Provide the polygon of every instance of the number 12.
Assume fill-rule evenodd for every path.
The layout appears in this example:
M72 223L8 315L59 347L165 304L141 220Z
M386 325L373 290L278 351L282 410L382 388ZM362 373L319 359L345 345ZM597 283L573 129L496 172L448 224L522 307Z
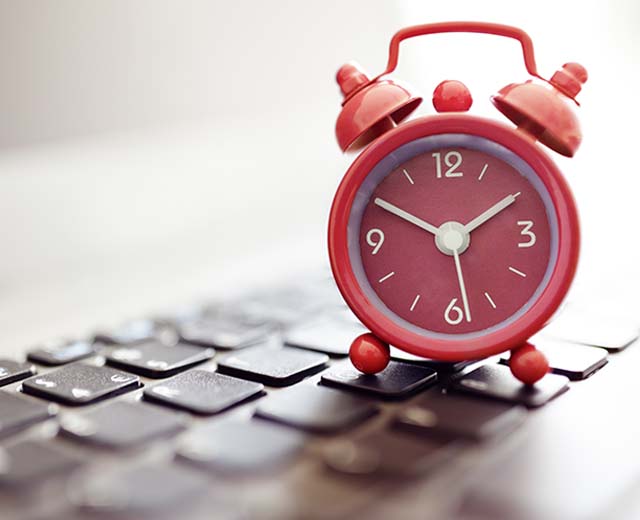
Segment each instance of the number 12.
M444 159L445 166L449 168L444 173L445 178L463 177L463 172L455 170L462 164L462 154L457 151L450 151L445 154ZM436 178L442 178L442 158L440 152L431 153L434 158L436 163Z

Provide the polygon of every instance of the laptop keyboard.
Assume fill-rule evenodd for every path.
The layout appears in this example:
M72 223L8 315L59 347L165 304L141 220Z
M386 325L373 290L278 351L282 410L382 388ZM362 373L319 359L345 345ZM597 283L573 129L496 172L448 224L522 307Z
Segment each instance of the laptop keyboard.
M206 518L214 505L217 518L340 517L330 490L318 484L308 496L298 497L291 511L272 489L282 477L307 482L319 471L325 480L352 478L340 488L352 492L373 476L379 481L432 475L472 444L482 445L525 428L534 408L549 406L569 390L579 393L582 380L596 377L617 354L638 338L636 326L613 323L574 325L562 316L536 341L550 359L552 372L532 388L525 388L510 375L505 355L473 362L447 363L425 360L392 348L392 363L378 376L361 375L347 360L350 341L364 330L340 300L331 280L313 278L306 283L253 294L228 302L217 302L167 316L137 319L112 330L100 330L94 337L48 341L25 353L27 362L0 358L0 499L4 518L176 518ZM39 502L2 501L35 494ZM53 483L50 499L41 486Z

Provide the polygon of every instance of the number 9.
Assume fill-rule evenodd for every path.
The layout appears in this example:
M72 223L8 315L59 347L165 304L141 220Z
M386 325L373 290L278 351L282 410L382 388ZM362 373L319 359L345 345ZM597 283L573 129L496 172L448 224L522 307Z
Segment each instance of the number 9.
M368 231L366 238L367 244L373 247L372 254L373 255L377 254L385 239L383 231L379 229L375 228Z

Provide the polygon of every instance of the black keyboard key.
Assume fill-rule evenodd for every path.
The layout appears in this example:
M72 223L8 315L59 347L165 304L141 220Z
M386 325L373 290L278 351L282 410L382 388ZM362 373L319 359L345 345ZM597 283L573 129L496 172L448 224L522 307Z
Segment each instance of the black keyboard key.
M473 360L451 362L435 360L414 355L392 346L390 349L390 357L395 360L410 363L418 364L428 366L434 369L437 373L444 372L450 373L459 371L476 361Z
M138 467L96 472L84 479L79 487L70 490L72 500L81 511L97 515L101 518L137 519L176 518L189 517L190 508L195 506L208 492L208 484L203 477L182 467L156 464L146 464Z
M226 350L231 350L244 348L262 341L273 331L272 327L263 323L255 324L247 323L234 319L218 317L187 322L180 327L180 337L183 342L205 347L209 347Z
M291 329L285 336L285 344L295 347L307 349L322 352L334 356L344 356L348 355L350 346L354 339L367 331L364 327L354 321L336 317L326 317L322 319L299 325Z
M527 406L531 408L541 406L569 389L567 377L549 373L532 386L525 385L518 381L511 373L509 368L503 365L495 364L486 364L474 370L451 384L452 389L485 397L493 398Z
M606 350L602 348L583 345L538 337L535 342L536 347L545 354L549 362L552 372L565 376L572 380L581 380L585 379L602 367L608 362L607 358L608 354ZM504 354L501 359L501 364L508 364L509 354Z
M23 363L3 358L0 361L0 386L4 386L23 379L33 376L36 372L35 367L29 363Z
M68 453L48 442L38 441L25 441L5 448L0 448L0 488L4 487L21 488L34 485L39 481L55 475L66 474L80 466L81 462L79 458Z
M190 345L180 344L173 346L167 346L155 341L114 348L105 354L107 363L112 366L151 378L161 378L168 377L195 365L211 359L216 352L212 349L204 349Z
M233 476L247 474L251 475L260 474L272 475L274 471L287 465L300 453L304 446L305 436L297 431L261 421L254 420L249 422L229 421L219 422L192 430L182 442L178 452L179 458L218 474Z
M59 366L86 358L95 354L95 350L91 342L79 340L56 340L44 344L29 352L27 358L31 361L42 365L51 366Z
M324 448L322 453L325 464L334 471L348 475L395 479L417 476L431 469L435 466L445 461L455 453L455 444L439 439L422 439L387 430L377 432L355 439L342 440L331 443Z
M185 427L185 420L178 414L148 405L123 401L116 401L85 413L73 415L65 415L61 420L61 434L74 439L103 447L120 449L138 445L160 437L171 436L176 434Z
M176 408L203 415L214 414L224 411L230 407L245 401L262 393L264 388L262 384L246 381L217 373L201 370L192 370L169 379L146 389L144 393L145 399Z
M99 332L94 335L94 342L103 343L109 345L128 345L157 339L164 343L171 344L176 342L176 334L171 328L162 323L148 319L141 319L127 322L113 329Z
M78 363L64 366L41 376L36 376L23 382L22 389L26 393L47 399L61 402L68 405L83 405L120 394L137 388L141 386L138 376L129 374L107 367L100 367Z
M636 324L625 322L619 322L610 318L603 318L597 315L589 313L580 313L576 310L566 309L559 317L543 330L541 334L548 337L571 342L603 348L612 353L619 352L638 339L640 330Z
M300 385L271 395L258 406L256 414L260 418L268 419L301 429L317 433L332 433L352 427L373 416L378 412L378 408L369 401L343 392L315 385Z
M336 365L322 376L322 383L362 392L386 398L398 398L405 397L436 382L437 374L432 368L393 361L380 373L373 375L360 373L348 360Z
M2 391L0 394L0 438L7 436L27 428L32 425L46 420L55 415L57 410L55 405L45 403L22 396L18 394Z
M483 441L493 438L497 438L512 431L523 423L527 415L525 409L520 406L494 401L467 397L450 393L430 392L417 402L399 412L394 421L394 427L431 438L435 436L443 438L462 438L478 441Z
M275 348L268 346L259 346L226 356L218 361L219 372L246 379L260 382L266 385L279 387L293 385L308 376L318 372L325 368L329 359L327 355L297 349L289 347Z

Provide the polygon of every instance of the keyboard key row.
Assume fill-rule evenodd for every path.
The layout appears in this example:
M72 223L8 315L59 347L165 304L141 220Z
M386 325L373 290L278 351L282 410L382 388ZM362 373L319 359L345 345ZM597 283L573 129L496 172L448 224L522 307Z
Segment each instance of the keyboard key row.
M252 420L245 422L230 420L202 425L191 431L181 440L176 453L179 461L190 463L218 475L227 476L261 473L268 475L285 466L303 451L306 438L303 432L326 434L336 433L359 425L377 414L378 408L372 401L349 393L317 385L301 385L273 394L260 403ZM393 430L385 429L354 440L339 441L323 451L324 462L333 470L354 475L373 475L385 477L400 477L421 474L449 457L456 445L451 443L458 439L485 440L511 431L522 423L525 413L523 408L432 391L399 413L392 422ZM124 448L145 443L153 439L172 436L182 431L185 425L182 416L140 402L113 402L83 414L62 417L60 435L105 448ZM55 446L40 442L33 445L24 443L3 452L4 471L0 470L0 485L25 485L38 478L71 470L77 462L68 457ZM234 378L200 370L177 375L173 381L197 372L229 380ZM7 394L9 401L26 401L25 397ZM33 452L39 462L36 470L28 469L35 464L30 457ZM163 388L165 381L147 389L150 394L155 387ZM284 425L280 426L259 421L265 419ZM236 380L240 383L262 387L258 384ZM201 397L201 392L195 392L194 397Z
M219 374L206 371L193 371L146 390L145 396L148 400L199 414L215 414L261 393L264 387L249 383L254 381L273 386L289 386L327 367L328 355L289 347L278 347L270 342L220 358ZM140 387L138 377L108 368L82 364L74 364L25 380L21 388L26 393L68 404L86 404ZM347 361L334 366L321 377L324 384L386 398L401 398L434 384L437 378L437 372L428 366L392 361L382 373L372 376L360 374ZM107 363L147 377L166 377L212 358L214 350L182 344L167 346L154 340L110 349L106 354ZM524 387L513 379L506 368L486 365L453 382L452 389L524 404L529 407L539 406L566 390L566 380L549 376L532 388ZM587 376L606 362L606 354L601 350L573 345L560 347L547 344L546 349L557 355L550 357L557 371L563 371L574 378ZM4 376L11 378L33 374L33 367L5 361Z
M176 453L178 460L195 465L220 476L252 475L270 475L289 464L303 451L307 438L300 429L318 433L330 433L359 424L376 413L377 409L365 400L321 386L302 386L283 391L257 413L258 417L271 419L295 428L285 428L255 419L244 422L233 420L204 424L191 431L181 440ZM450 456L458 436L476 438L476 428L465 429L475 425L483 438L511 430L521 422L522 411L515 407L501 407L480 402L483 414L475 413L470 399L432 393L418 405L437 417L439 421L430 421L429 426L439 425L442 434L433 436L431 428L422 429L426 421L416 421L416 413L400 416L397 426L419 436L398 434L392 430L379 431L354 440L336 441L323 451L324 462L334 470L355 475L408 476L422 473ZM174 435L185 427L181 417L141 403L115 402L79 416L67 417L62 420L61 435L108 448L123 448L141 444L153 438ZM77 460L49 442L22 442L0 453L0 485L29 485L35 480L74 469L78 464ZM471 420L464 410L474 412ZM89 503L83 499L79 502L85 505Z

